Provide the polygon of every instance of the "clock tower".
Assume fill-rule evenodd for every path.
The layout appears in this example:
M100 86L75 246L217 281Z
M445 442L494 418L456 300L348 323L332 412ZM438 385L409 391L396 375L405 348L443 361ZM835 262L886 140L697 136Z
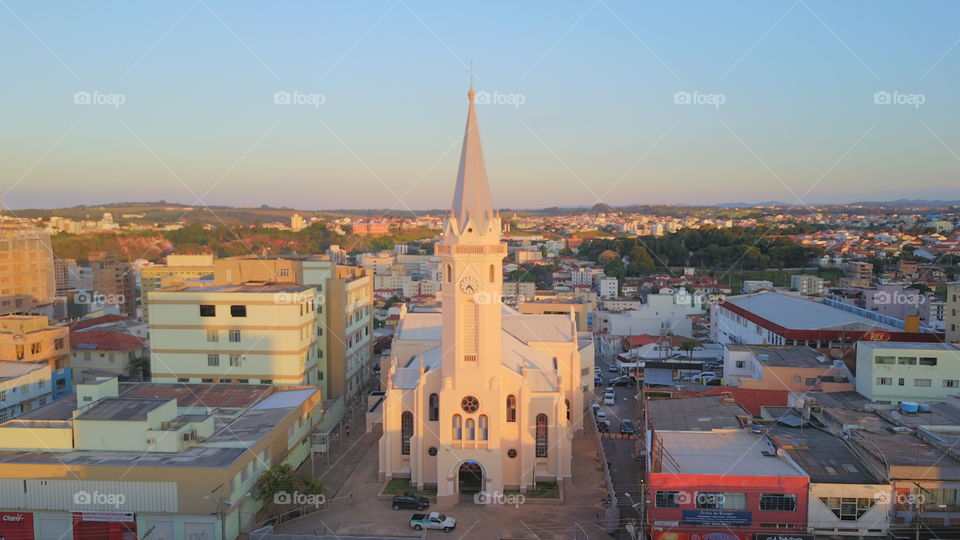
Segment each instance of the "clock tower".
M445 224L443 240L437 247L441 265L442 337L442 366L444 377L461 377L472 381L494 375L501 365L502 293L502 261L507 252L506 245L501 243L501 219L493 209L475 111L475 93L472 87L469 92L469 108L452 208Z

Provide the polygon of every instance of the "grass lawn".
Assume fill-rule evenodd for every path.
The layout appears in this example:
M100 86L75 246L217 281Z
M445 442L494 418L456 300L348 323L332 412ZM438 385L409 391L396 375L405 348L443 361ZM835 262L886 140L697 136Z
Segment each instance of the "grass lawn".
M415 486L410 483L409 479L405 478L392 478L387 484L383 491L383 495L396 495L404 493L414 494L418 496L435 496L437 493L437 487L434 485L426 485L423 490L417 490Z
M524 495L529 498L552 499L560 499L560 489L556 482L542 481L544 482L537 482L536 487L532 489L528 489ZM520 490L505 490L504 495L515 494L519 494Z

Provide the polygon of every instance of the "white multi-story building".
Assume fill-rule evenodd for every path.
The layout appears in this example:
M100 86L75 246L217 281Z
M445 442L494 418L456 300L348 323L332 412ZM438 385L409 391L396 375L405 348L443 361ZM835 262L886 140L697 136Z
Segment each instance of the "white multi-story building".
M791 281L790 288L799 291L801 295L820 296L825 293L824 280L817 276L805 274L801 274L791 276Z
M862 341L857 344L856 391L872 401L897 403L904 401L946 401L947 397L957 395L960 390L960 364L957 360L960 347L948 344L934 343L871 342Z
M595 278L595 285L600 297L606 299L618 298L619 288L618 278L603 276Z

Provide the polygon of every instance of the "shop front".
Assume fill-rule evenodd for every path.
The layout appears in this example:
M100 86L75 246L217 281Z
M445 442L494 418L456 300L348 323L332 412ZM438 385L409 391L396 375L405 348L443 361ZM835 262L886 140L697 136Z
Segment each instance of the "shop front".
M73 512L73 540L137 540L137 527L133 513L129 512Z
M0 512L0 540L33 540L35 536L34 533L34 519L32 513L22 512Z

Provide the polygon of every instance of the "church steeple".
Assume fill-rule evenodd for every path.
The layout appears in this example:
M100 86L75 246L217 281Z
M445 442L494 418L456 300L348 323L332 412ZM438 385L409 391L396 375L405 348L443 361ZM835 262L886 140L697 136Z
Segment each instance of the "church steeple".
M462 235L468 228L472 228L480 234L486 233L494 221L494 214L475 109L475 99L476 93L471 85L469 92L469 107L452 209L452 217L455 218L454 230L457 235Z

